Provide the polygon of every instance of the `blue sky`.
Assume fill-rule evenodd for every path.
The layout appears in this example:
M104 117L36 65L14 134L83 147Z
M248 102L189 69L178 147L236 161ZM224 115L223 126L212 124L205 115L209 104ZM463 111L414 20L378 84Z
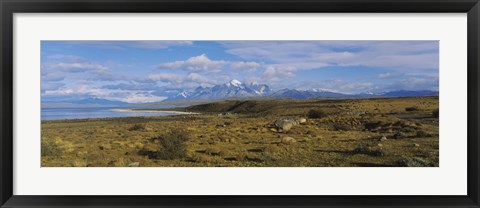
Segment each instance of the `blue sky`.
M254 82L269 85L274 91L286 88L304 90L317 89L351 94L356 93L381 92L399 90L439 90L439 41L433 41L41 41L41 67L42 101L65 101L93 97L132 103L157 102L183 90L192 90L199 86L208 87L236 79L246 83Z

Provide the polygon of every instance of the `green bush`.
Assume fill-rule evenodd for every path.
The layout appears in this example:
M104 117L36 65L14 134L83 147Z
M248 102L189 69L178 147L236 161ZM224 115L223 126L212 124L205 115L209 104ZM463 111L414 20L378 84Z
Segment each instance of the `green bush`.
M364 128L368 130L372 130L379 129L384 125L386 125L385 122L379 121L374 121L372 122L368 122L364 124Z
M342 130L340 131L347 131L355 129L350 125L342 123L335 123L333 126L334 130L338 131Z
M435 164L425 159L420 158L416 157L402 157L398 162L397 160L396 166L403 167L431 167L435 166Z
M418 107L414 106L412 107L407 107L406 106L405 111L418 111L419 110Z
M141 124L135 124L127 130L132 131L143 131L145 130L145 126Z
M61 149L59 147L55 142L51 141L42 141L41 144L41 154L42 158L44 156L59 157L62 153Z
M159 145L159 149L154 156L158 159L163 159L167 160L180 159L187 157L186 145L186 141L188 141L188 135L185 131L176 130L169 133L152 138L153 140L158 141Z
M371 156L379 157L383 157L384 156L389 155L389 152L379 147L376 147L374 142L362 142L351 152L354 154L363 154Z
M406 133L402 132L398 132L394 134L393 137L395 139L399 139L408 138L408 135Z
M326 116L326 113L320 110L311 109L313 110L308 111L307 116L309 118L321 118Z
M425 131L421 130L420 130L416 132L416 137L421 138L430 137L433 136L429 133Z

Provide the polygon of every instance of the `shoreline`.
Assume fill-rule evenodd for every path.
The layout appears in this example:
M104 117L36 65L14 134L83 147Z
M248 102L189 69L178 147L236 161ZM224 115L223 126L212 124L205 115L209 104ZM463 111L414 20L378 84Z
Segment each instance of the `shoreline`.
M196 115L201 113L190 112L174 111L163 110L145 109L111 109L111 111L116 112L123 112L128 113L135 112L152 113L168 113L180 115Z

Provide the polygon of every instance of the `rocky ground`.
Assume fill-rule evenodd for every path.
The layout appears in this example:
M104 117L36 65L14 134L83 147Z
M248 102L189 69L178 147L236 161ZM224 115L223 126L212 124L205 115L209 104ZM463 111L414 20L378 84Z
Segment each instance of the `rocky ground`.
M52 121L42 121L42 166L132 167L143 166L175 167L179 166L222 167L385 167L397 166L418 167L439 167L439 138L438 97L414 97L408 98L345 99L299 100L264 100L224 101L194 106L176 110L202 113L198 115L183 115L160 117L117 118Z

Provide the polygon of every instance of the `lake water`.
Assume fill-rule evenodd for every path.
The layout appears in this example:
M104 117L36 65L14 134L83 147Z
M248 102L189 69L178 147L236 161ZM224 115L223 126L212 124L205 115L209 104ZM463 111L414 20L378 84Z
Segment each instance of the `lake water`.
M173 106L154 106L156 107L149 106L144 107L103 107L81 108L41 108L41 120L52 120L75 119L98 118L123 117L128 117L151 116L162 116L175 115L174 113L156 112L123 112L113 111L113 109L145 109L149 108L151 109L170 108Z

